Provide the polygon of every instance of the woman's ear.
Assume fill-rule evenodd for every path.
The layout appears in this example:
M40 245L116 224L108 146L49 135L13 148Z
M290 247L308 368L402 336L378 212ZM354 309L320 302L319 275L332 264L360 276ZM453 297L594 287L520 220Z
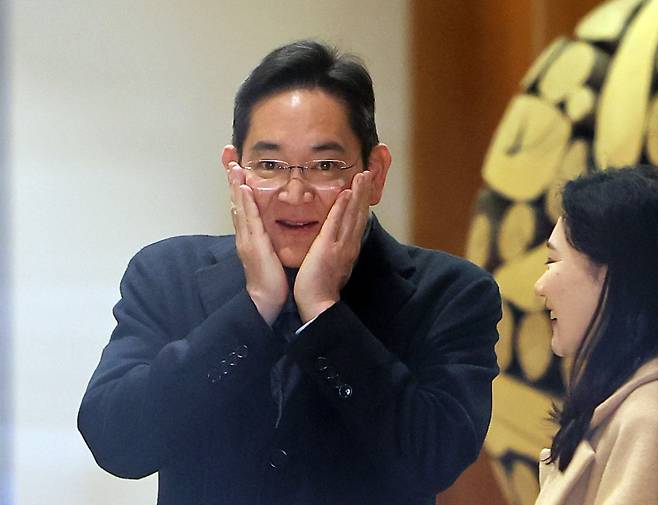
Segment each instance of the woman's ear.
M373 187L371 196L370 205L376 205L381 200L388 171L392 161L391 155L387 145L380 143L371 150L367 169L373 173Z

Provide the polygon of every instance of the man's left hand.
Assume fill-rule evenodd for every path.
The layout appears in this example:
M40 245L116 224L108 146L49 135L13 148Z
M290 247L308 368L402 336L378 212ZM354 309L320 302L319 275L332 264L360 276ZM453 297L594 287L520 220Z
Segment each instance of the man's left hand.
M343 190L334 203L318 235L311 246L297 274L294 287L294 296L301 320L305 323L330 307L340 299L340 292L349 279L354 264L358 256L367 220L373 180L373 174L367 170L355 175L350 189Z

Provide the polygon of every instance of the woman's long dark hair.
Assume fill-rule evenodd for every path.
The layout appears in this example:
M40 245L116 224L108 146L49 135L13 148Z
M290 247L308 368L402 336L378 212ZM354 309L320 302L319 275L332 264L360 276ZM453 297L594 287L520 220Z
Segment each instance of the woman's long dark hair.
M585 254L595 263L607 265L607 272L598 306L575 356L563 408L554 408L553 416L559 424L559 429L554 437L549 462L557 462L562 472L568 466L580 441L586 438L594 409L624 383L644 363L658 354L658 168L645 165L588 174L566 184L563 194L563 218L568 241L577 250Z

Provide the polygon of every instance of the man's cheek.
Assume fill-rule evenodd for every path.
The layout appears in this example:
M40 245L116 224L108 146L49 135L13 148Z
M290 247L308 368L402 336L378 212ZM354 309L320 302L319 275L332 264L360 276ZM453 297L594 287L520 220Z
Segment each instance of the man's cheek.
M337 190L334 189L330 190L318 191L318 197L322 203L323 213L323 217L326 218L326 217L338 198L338 196L342 190Z
M269 191L256 188L252 188L254 199L260 215L264 222L268 217L268 209L273 198L275 191Z

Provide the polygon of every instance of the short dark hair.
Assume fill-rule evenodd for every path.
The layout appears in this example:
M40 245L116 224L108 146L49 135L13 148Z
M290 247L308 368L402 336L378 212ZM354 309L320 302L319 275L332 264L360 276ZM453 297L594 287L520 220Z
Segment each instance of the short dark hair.
M363 162L367 164L371 150L379 142L375 122L375 101L372 80L363 62L354 55L339 53L337 49L320 42L312 40L301 40L278 48L270 52L250 74L240 87L235 99L232 142L241 157L244 142L249 127L251 110L257 102L278 92L299 88L310 89L319 88L339 99L346 105L349 123L360 143Z
M587 436L594 409L626 381L644 363L658 354L658 169L648 164L618 169L611 169L586 175L566 184L563 194L563 216L568 243L595 263L607 266L607 273L598 305L576 354L563 407L553 413L560 426L553 440L550 461L557 461L561 471L567 467L579 442Z

